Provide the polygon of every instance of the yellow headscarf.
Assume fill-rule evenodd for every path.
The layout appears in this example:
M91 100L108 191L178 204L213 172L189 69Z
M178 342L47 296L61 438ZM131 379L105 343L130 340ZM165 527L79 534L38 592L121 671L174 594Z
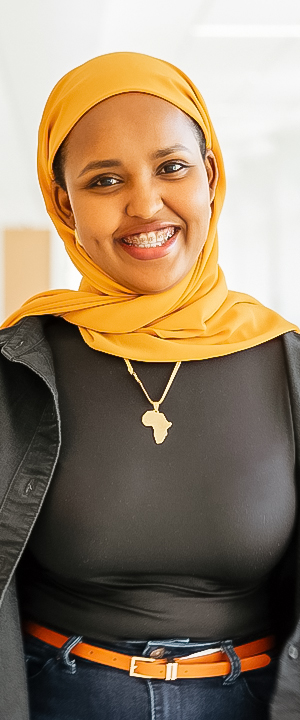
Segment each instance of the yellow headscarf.
M4 323L4 327L14 324L24 316L47 314L61 315L69 322L77 325L85 342L94 349L122 357L147 361L169 361L201 359L225 355L257 345L286 332L298 329L248 295L228 291L224 276L218 265L217 223L225 195L225 178L221 151L203 99L197 89L185 74L169 63L137 53L112 53L94 59L71 71L60 80L53 90L47 102L40 125L38 151L38 170L40 183L47 210L65 244L66 250L74 264L83 276L79 291L55 290L37 295L28 301ZM208 235L203 252L188 275L173 288L155 295L137 295L108 277L89 257L76 240L73 232L59 217L54 199L52 163L57 150L77 121L91 108L106 98L127 92L142 92L162 98L191 116L203 130L208 148L212 149L217 159L219 174Z

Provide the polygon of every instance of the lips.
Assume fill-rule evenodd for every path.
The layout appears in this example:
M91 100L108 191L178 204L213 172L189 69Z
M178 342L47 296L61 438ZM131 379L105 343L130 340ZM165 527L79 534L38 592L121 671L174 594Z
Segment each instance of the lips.
M175 226L170 226L165 228L164 228L157 231L145 232L137 234L133 234L122 238L122 242L130 246L141 247L160 247L166 243L175 233Z
M136 234L127 235L119 240L122 249L133 257L140 260L148 260L157 259L169 254L177 240L180 230L180 228L170 225L156 231L144 232Z

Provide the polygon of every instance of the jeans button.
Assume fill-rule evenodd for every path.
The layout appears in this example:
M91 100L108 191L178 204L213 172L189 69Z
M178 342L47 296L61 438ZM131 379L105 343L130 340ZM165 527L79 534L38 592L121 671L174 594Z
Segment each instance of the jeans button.
M298 650L294 645L290 645L289 648L288 653L291 658L295 660L298 659L298 654L299 656Z
M151 651L150 656L151 657L157 659L163 658L165 652L165 648L163 647L159 648L158 648Z

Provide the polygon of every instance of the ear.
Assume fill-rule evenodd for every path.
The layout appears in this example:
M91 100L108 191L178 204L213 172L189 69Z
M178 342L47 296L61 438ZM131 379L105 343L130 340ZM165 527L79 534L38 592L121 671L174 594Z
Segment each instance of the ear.
M206 152L205 160L204 162L207 174L209 186L210 196L210 203L212 203L214 199L217 182L219 177L219 173L216 159L214 154L212 150L208 149Z
M60 218L66 225L72 229L75 229L75 221L72 209L67 191L55 182L53 182L52 189L52 194L53 200L55 204L57 212Z

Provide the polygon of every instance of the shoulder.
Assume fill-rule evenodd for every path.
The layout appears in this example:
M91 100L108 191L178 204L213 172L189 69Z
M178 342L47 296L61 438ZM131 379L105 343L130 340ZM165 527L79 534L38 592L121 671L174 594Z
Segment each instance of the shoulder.
M19 322L12 326L0 329L0 346L1 352L4 347L8 346L8 350L14 352L18 346L21 348L25 342L27 347L34 345L39 342L46 342L46 338L44 329L45 325L45 316L33 316L22 318Z
M45 381L52 393L56 396L56 387L52 353L45 331L48 316L34 316L23 318L14 326L0 330L0 371L2 378L8 373L16 376L22 372L26 368Z
M282 336L285 354L287 371L289 385L291 406L292 410L293 420L295 435L295 439L298 452L299 462L300 464L300 334L293 331L291 331Z
M293 331L285 333L282 337L284 346L287 357L295 360L299 358L300 361L300 333Z
M285 333L282 337L286 360L288 376L292 387L299 392L299 399L300 397L300 334L293 331L291 332Z

